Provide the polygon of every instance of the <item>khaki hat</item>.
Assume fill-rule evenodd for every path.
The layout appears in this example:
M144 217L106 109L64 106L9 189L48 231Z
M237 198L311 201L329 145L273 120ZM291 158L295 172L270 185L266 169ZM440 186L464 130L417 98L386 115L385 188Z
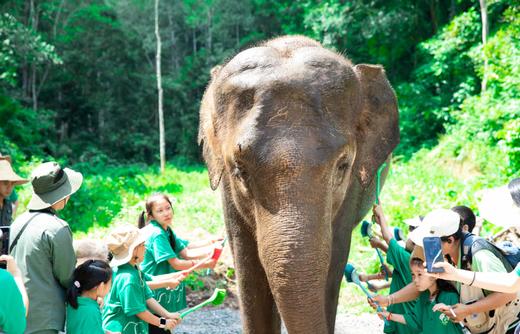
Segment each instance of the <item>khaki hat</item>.
M483 190L477 193L481 198L478 205L480 216L495 225L505 227L520 226L520 178L518 178L513 180L507 185L501 187Z
M24 184L28 182L28 180L21 177L14 172L9 161L7 160L0 160L0 181L9 181L14 183L14 185L19 185Z
M415 259L413 258L418 258L422 260L424 263L425 259L424 250L421 246L418 246L416 245L413 250L410 256L410 260Z
M39 210L47 208L76 192L81 186L83 179L82 174L67 168L62 169L58 163L54 162L47 162L40 165L32 172L31 179L33 190L32 197L27 207L32 210Z
M409 238L417 245L423 247L423 239L426 237L436 236L437 237L444 237L452 235L458 231L460 222L460 216L455 212L448 209L438 209L427 214L421 224L413 231L409 234Z
M133 252L135 248L146 241L147 237L147 233L143 230L147 228L140 229L131 225L125 225L114 228L106 239L107 246L113 257L110 263L110 267L116 267L128 263L132 258Z

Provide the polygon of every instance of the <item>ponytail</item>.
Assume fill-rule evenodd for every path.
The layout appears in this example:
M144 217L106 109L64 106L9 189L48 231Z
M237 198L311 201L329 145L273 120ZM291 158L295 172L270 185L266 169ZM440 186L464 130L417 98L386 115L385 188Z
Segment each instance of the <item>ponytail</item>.
M76 268L72 276L72 282L66 293L66 300L74 309L78 309L78 298L82 293L93 289L102 283L108 283L112 277L112 271L107 262L99 260L88 260Z
M140 229L146 226L145 211L142 211L138 218L138 228L140 228Z

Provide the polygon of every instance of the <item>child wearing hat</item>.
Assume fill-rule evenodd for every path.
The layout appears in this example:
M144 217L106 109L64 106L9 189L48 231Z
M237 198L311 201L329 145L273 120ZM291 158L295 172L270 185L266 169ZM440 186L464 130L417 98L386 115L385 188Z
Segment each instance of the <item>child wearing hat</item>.
M459 297L454 287L448 282L431 277L424 274L424 268L423 264L425 260L423 248L416 246L413 250L409 264L412 274L413 282L420 293L419 297L412 311L403 314L395 313L387 310L379 313L380 317L385 319L390 322L395 322L406 325L412 332L417 333L454 334L463 333L462 326L459 324L451 322L449 318L443 313L436 310L433 305L440 304L448 307L458 303Z
M9 227L13 219L14 211L13 201L11 197L15 186L27 183L29 181L19 176L14 172L10 163L10 159L2 155L0 158L0 225L3 235L0 239L0 254L8 254L9 236Z
M32 172L31 179L33 194L27 207L28 211L19 216L12 224L9 249L11 254L20 268L30 301L27 319L27 328L26 333L57 333L64 330L65 318L65 293L70 284L71 277L75 268L76 260L72 240L72 234L68 223L58 217L58 212L64 208L68 202L71 195L75 193L81 185L83 178L81 174L70 169L61 167L57 162L47 162L40 165Z
M180 315L176 313L170 313L160 305L153 297L152 292L146 283L145 278L137 266L143 261L145 248L144 244L146 237L142 230L130 225L126 225L117 228L111 232L107 240L107 246L113 257L110 264L114 271L111 290L106 297L103 312L103 327L105 331L116 332L124 334L148 334L148 325L151 324L163 329L173 329L180 321Z

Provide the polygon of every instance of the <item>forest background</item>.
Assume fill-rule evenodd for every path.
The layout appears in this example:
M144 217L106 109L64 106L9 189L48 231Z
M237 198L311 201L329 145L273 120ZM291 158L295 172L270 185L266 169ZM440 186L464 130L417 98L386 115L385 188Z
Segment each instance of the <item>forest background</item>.
M40 161L55 160L84 172L86 182L64 213L76 235L101 235L115 221L134 222L146 196L157 191L166 191L176 198L176 223L188 229L201 227L212 233L221 233L223 224L218 195L211 192L197 142L199 104L212 67L260 41L285 34L306 35L345 55L355 63L382 64L399 98L401 141L394 155L392 170L382 194L382 202L393 225L402 226L402 220L425 213L434 208L465 204L477 210L478 190L504 184L519 173L520 164L520 2L516 0L233 0L162 0L159 4L159 25L162 44L162 77L167 166L163 175L159 171L159 125L156 77L156 41L154 27L154 0L2 0L0 7L0 153L13 156L15 168L25 177ZM375 255L355 233L353 261L369 254L375 257L369 266L376 269ZM19 188L22 211L30 196L30 186ZM486 223L485 233L492 233L498 229ZM483 23L482 12L487 16L488 28Z

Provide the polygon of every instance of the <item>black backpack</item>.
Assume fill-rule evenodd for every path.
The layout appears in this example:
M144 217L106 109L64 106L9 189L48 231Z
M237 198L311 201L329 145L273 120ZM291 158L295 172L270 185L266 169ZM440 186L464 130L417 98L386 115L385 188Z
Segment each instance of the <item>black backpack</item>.
M510 272L515 268L520 261L520 249L510 242L502 242L498 244L493 243L481 237L468 233L464 233L462 239L461 246L462 244L462 256L461 263L463 269L471 270L472 256L479 251L485 249L493 253L496 257L500 259L507 271Z

